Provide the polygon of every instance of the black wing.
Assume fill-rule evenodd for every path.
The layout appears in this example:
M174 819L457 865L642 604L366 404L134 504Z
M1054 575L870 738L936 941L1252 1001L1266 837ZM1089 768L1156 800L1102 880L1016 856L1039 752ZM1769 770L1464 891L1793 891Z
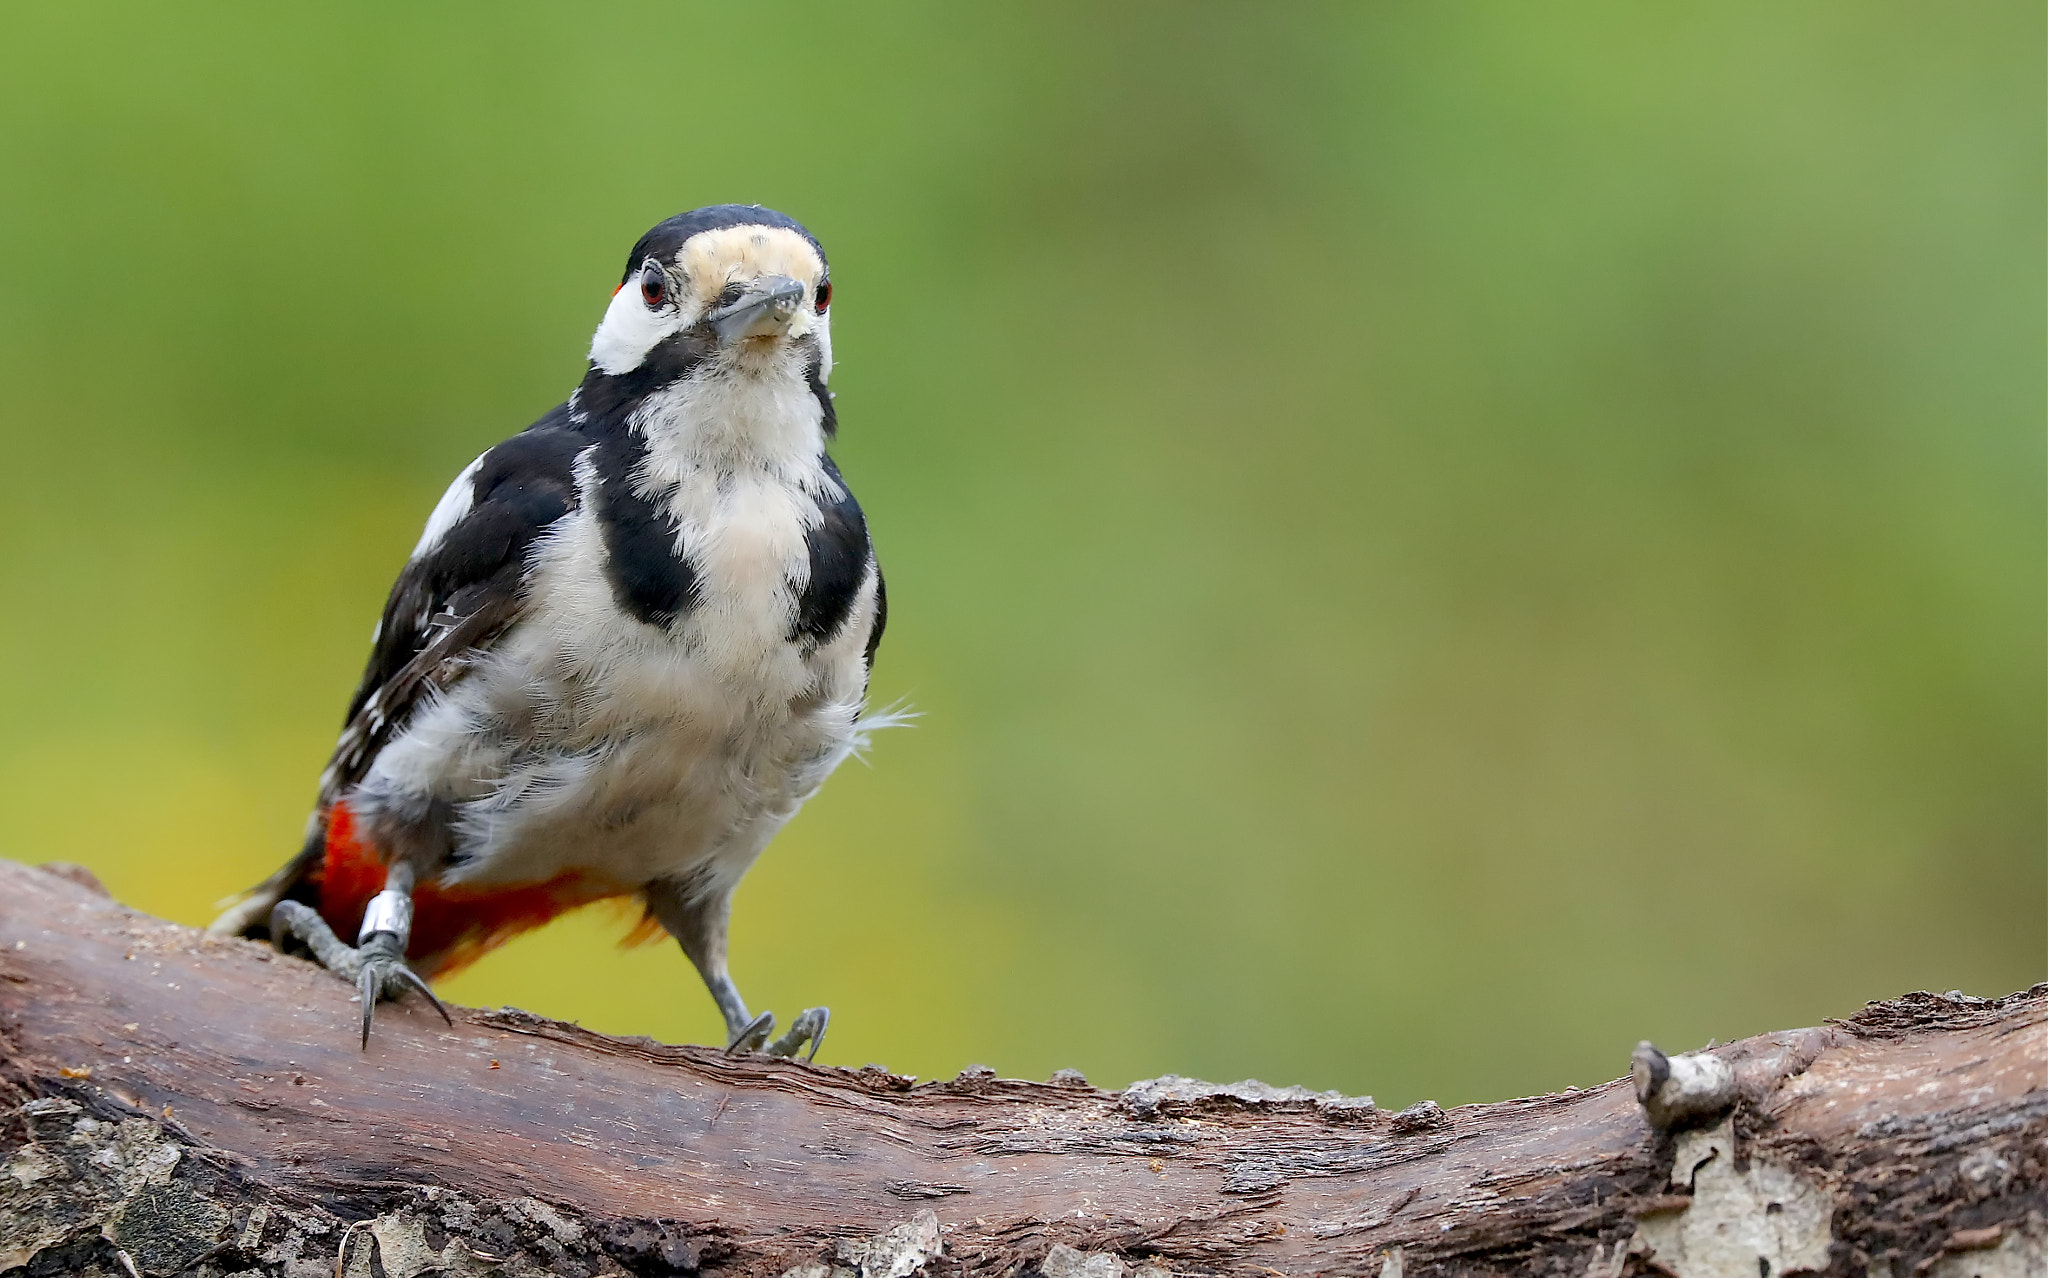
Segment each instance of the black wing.
M471 488L467 510L404 566L389 596L361 685L350 705L340 739L321 781L319 807L322 811L365 776L375 758L430 691L446 688L462 676L474 654L490 645L521 614L527 552L538 536L579 504L573 469L575 458L591 441L573 428L564 404L523 432L487 451L465 476Z
M213 923L211 931L266 936L270 906L283 896L302 900L308 891L306 876L323 859L327 815L335 800L364 777L375 758L430 690L445 688L461 677L474 654L504 632L521 614L527 551L539 535L578 505L573 463L590 441L574 429L564 404L518 435L492 448L455 482L469 485L468 508L404 566L389 596L362 682L350 705L342 733L321 782L319 798L300 852Z

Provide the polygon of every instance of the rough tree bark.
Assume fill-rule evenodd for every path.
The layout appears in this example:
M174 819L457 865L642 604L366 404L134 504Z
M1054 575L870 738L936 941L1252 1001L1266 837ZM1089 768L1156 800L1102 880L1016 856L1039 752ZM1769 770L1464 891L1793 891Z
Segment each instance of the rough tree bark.
M1164 1079L1108 1094L1074 1077L1023 1083L974 1072L941 1083L612 1038L512 1011L459 1011L452 1031L414 1000L383 1012L367 1055L351 1041L349 990L311 965L245 942L215 940L121 907L83 881L0 861L0 1270L9 1274L374 1276L699 1274L859 1278L999 1274L1108 1278L1122 1273L1375 1274L1773 1275L1810 1271L1951 1277L2048 1273L2048 985L2000 1000L1913 995L1823 1027L1763 1036L1687 1057L1638 1050L1634 1080L1495 1104L1382 1112L1361 1098Z

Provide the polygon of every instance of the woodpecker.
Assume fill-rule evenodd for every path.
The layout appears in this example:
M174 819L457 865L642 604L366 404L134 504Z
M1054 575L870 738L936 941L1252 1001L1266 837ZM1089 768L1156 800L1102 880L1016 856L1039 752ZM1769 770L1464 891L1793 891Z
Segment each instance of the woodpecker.
M298 854L214 921L212 932L298 942L359 989L364 1047L378 999L416 989L447 1017L426 983L560 913L602 898L636 897L695 965L725 1020L728 1050L816 1056L830 1013L811 1007L773 1041L774 1014L752 1015L728 971L727 936L733 890L766 845L840 762L895 716L865 712L867 682L886 618L885 588L862 511L825 447L835 433L828 263L819 241L794 219L760 206L717 205L670 217L638 239L590 346L586 373L567 401L467 465L440 499L390 593Z

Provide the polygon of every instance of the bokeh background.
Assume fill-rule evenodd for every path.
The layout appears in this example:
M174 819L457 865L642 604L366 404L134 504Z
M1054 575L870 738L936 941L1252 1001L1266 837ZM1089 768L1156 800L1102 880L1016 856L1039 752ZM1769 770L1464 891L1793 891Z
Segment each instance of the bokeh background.
M2044 869L2043 23L2039 4L1375 5L17 5L0 50L0 855L83 861L135 905L193 924L290 853L387 586L443 485L467 460L565 395L630 243L656 219L705 202L763 201L805 219L834 254L842 465L872 514L895 609L875 689L924 713L834 780L762 861L738 897L735 970L756 1006L835 1008L825 1060L941 1075L976 1061L1027 1078L1072 1065L1105 1085L1170 1071L1464 1102L1610 1078L1642 1036L1676 1047L1810 1022L1916 987L1999 994L2048 974L2048 869ZM519 942L446 986L449 994L682 1041L717 1037L713 1007L672 947L618 951L619 918L597 910Z

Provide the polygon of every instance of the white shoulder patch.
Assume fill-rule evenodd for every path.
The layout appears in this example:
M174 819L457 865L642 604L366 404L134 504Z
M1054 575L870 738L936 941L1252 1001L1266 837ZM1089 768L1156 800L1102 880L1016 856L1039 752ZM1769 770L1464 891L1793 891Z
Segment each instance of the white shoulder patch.
M431 513L421 537L411 555L412 560L419 559L434 549L456 523L470 511L474 502L474 477L484 458L481 454L461 472L444 493Z

